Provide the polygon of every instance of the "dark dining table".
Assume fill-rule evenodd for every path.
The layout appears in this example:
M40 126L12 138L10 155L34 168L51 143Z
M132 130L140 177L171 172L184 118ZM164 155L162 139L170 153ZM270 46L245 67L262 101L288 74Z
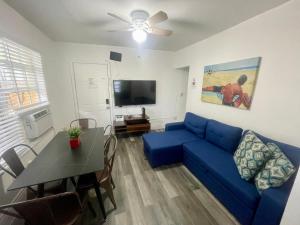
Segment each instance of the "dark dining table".
M95 172L104 170L104 128L98 128L86 129L81 133L80 137L81 145L76 149L71 149L69 145L69 137L66 131L59 132L45 147L41 152L27 167L13 182L9 187L8 190L13 190L38 185L39 187L39 197L43 197L44 188L44 184L53 181L61 180L70 178L74 182L74 178L81 175L90 174L94 174L94 187L102 213L105 219L106 215L100 190L99 189L99 185L97 181Z

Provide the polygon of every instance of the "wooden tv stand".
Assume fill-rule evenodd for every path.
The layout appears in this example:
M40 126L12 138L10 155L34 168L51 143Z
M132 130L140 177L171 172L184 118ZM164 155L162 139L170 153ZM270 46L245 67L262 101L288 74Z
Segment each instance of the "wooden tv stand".
M114 121L113 126L114 126L115 134L128 134L132 133L149 132L151 128L151 124L150 123L149 118L146 114L144 117L141 115L127 115L125 116L124 117L124 121Z

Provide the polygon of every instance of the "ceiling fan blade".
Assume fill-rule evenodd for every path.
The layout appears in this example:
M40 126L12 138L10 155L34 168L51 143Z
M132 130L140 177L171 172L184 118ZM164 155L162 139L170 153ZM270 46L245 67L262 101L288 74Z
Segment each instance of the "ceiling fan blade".
M107 32L130 32L134 30L134 28L125 28L125 29L111 30L107 30Z
M159 11L159 12L148 18L147 21L149 25L153 25L164 21L168 19L168 17L166 13L162 11Z
M163 36L170 36L173 32L171 30L163 29L155 27L151 27L151 29L149 33L156 35Z
M111 13L107 13L109 16L114 17L114 18L126 23L131 25L132 23L129 21L115 14Z

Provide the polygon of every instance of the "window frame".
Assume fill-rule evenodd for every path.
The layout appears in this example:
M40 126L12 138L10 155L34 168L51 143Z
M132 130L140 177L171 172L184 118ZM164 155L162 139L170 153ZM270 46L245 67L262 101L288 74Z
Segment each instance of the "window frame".
M0 116L0 129L7 128L0 135L2 145L0 145L0 155L14 145L23 143L30 144L29 140L26 136L22 118L24 115L37 110L50 104L48 99L42 55L38 52L17 43L6 38L0 37ZM17 105L15 108L10 100L10 94L15 94L17 99ZM16 151L20 158L26 154L27 150L19 149ZM30 101L28 105L24 105L26 98ZM6 127L10 127L12 123L15 126L10 130ZM22 97L26 92L29 97L24 98ZM0 162L2 166L6 166L2 159ZM35 93L35 99L32 98L32 93ZM14 51L13 56L10 51ZM14 137L15 133L19 134ZM0 175L3 173L0 170ZM21 102L21 97L23 98Z

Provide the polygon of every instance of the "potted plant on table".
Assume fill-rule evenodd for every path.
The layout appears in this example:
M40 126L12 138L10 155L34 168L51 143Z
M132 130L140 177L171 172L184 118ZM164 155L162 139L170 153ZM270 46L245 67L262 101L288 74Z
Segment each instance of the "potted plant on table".
M74 149L78 148L80 144L80 140L79 136L81 132L80 128L76 127L75 127L68 129L68 133L70 138L69 143L71 148Z

